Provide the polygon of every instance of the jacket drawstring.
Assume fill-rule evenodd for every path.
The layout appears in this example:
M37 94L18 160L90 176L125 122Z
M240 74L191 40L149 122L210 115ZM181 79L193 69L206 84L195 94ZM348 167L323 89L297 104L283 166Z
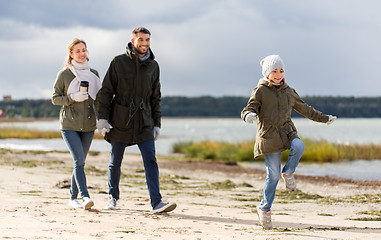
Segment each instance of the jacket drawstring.
M129 108L130 108L129 113L129 118L126 124L126 128L129 125L130 121L131 121L138 110L141 109L141 110L144 109L143 104L143 99L141 99L141 101L138 107L135 107L135 105L133 101L131 101ZM141 119L139 119L139 129L140 131L143 127L141 126L143 125L141 121Z

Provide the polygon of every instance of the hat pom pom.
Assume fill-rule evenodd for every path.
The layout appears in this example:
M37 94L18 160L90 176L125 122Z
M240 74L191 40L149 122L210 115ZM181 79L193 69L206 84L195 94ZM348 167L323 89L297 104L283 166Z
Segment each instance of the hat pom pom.
M260 61L260 66L264 66L263 65L265 61L265 58Z

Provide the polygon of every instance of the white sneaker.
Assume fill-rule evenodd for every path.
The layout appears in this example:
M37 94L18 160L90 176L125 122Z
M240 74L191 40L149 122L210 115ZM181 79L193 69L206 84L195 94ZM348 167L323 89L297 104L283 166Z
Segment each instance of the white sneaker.
M76 199L71 200L70 198L69 203L68 205L73 208L76 209L82 209L83 207L81 203Z
M83 198L84 208L85 210L89 210L94 204L94 203L89 197L85 197Z
M109 199L106 205L105 209L115 210L119 209L117 207L117 200L115 198L114 199L112 195L109 195Z
M286 189L290 190L291 191L297 190L296 189L296 182L294 178L294 174L293 173L289 174L283 173L281 175L283 179L285 182Z
M272 228L271 217L271 210L266 213L267 212L265 212L257 206L256 208L259 219L259 221L261 225L264 229L270 229Z
M161 213L173 211L177 206L177 204L175 203L167 203L161 202L153 209L153 213Z

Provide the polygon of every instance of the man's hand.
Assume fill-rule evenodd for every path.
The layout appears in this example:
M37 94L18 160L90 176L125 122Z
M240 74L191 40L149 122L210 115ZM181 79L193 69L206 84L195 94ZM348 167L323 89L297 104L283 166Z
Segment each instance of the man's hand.
M110 130L112 127L108 122L107 120L103 119L99 119L97 125L98 133L103 136L107 135L105 134L111 131Z
M160 134L160 128L155 126L154 126L153 130L154 140L158 140L157 139Z

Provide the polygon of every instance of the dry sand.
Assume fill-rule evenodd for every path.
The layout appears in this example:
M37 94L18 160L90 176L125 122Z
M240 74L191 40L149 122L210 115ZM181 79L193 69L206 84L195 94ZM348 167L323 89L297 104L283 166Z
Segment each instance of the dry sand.
M283 181L279 182L276 199L273 205L273 230L264 230L259 225L255 209L260 200L265 176L264 172L257 170L250 170L237 166L229 166L221 164L201 162L180 162L159 157L161 192L167 201L175 201L179 207L169 214L153 215L151 211L140 155L126 155L122 166L121 198L118 202L119 210L113 211L104 209L107 199L107 167L110 154L104 153L88 157L86 164L89 192L95 204L91 211L73 210L68 206L69 190L67 185L72 169L72 159L69 153L27 153L2 151L0 155L0 239L145 239L196 239L304 239L381 239L381 221L364 221L362 220L377 220L377 214L381 214L381 182L367 182L296 175L299 192L286 193ZM32 163L32 167L25 166Z

